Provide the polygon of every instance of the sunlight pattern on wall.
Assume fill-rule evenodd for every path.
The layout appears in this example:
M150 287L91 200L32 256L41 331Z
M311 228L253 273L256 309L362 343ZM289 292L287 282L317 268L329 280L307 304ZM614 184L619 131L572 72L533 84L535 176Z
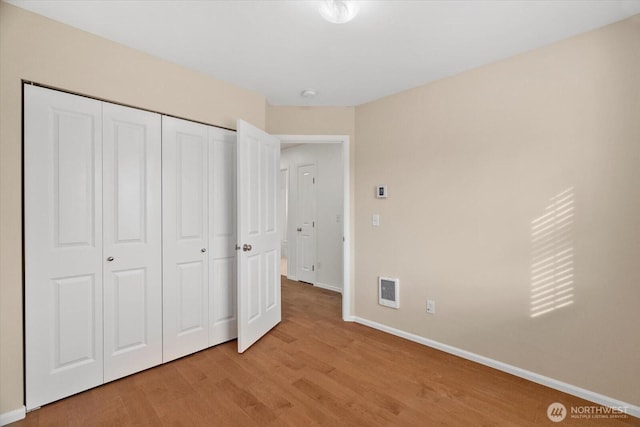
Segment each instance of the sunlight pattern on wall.
M574 263L573 230L575 207L573 187L570 187L552 198L543 215L532 221L531 231L532 251L530 305L530 316L533 318L567 306L573 303L574 293Z

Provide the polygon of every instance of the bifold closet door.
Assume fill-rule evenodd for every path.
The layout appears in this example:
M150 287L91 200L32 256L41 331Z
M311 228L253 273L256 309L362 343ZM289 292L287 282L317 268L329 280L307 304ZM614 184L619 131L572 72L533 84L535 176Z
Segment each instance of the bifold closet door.
M102 102L33 86L24 86L24 165L25 285L26 407L31 409L103 383L103 291L102 270L104 261L102 247Z
M104 208L103 217L104 297L104 381L107 382L150 367L162 363L162 324L161 161L161 115L107 103L103 103L103 186Z
M208 226L208 129L205 125L169 117L163 117L162 124L163 170L163 362L169 361L208 347L209 338L208 321L209 294L208 281L208 245L209 241Z
M35 86L26 86L24 119L25 275L26 396L28 410L161 363L162 355L161 150L161 124L159 115Z
M209 225L210 245L209 262L209 345L213 346L237 337L237 306L236 249L236 178L235 174L236 152L236 132L209 126Z

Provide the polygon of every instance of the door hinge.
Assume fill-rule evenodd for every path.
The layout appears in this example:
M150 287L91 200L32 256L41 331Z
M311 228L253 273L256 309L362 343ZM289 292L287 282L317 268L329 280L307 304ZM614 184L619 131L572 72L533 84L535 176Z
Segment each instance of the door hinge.
M235 250L240 250L241 248L242 247L238 244L235 245Z
M313 184L315 184L315 176L313 179Z
M315 221L312 222L312 227L315 228Z
M315 265L312 265L312 271L315 271Z

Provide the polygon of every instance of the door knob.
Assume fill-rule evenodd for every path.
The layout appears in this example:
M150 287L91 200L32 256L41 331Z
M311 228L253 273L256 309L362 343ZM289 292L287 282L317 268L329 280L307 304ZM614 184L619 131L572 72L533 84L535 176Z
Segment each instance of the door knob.
M207 252L206 251L206 248L202 248L201 251L203 253Z
M113 256L109 256L107 259L108 262L110 262L114 261L114 257Z
M302 228L300 227L298 227L297 230L298 232L302 232Z
M244 244L242 249L244 250L242 251L248 252L246 251L251 251L252 249L252 245L248 244Z

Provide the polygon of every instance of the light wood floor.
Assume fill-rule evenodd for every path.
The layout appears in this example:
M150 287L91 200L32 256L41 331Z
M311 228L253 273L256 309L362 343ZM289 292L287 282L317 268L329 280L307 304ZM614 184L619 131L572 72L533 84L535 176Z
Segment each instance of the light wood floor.
M85 426L108 425L263 426L419 426L442 425L465 426L516 426L545 425L605 426L640 425L640 419L628 417L624 420L578 420L567 417L561 424L550 423L545 412L551 402L561 402L567 407L593 404L507 374L360 325L340 321L341 299L339 294L282 279L283 321L243 355L237 354L235 341L224 344L51 404L28 414L17 426L64 425Z

